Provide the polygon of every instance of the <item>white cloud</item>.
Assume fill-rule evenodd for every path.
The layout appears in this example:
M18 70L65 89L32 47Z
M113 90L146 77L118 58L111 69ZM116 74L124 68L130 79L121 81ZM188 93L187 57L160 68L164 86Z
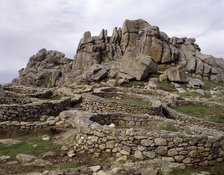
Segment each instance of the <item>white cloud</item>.
M224 4L224 0L197 0L199 1L191 0L143 0L139 1L133 0L115 0L111 1L105 0L25 0L0 0L0 66L0 82L6 82L7 76L1 72L11 69L12 72L26 66L30 56L34 54L40 49L44 47L48 49L54 49L64 52L71 58L74 56L77 45L83 33L88 30L94 35L98 35L102 28L107 29L110 34L115 26L121 27L124 19L134 19L143 18L151 24L159 26L161 30L165 32L170 36L179 36L196 37L198 43L204 53L212 54L218 57L224 57L224 51L222 47L224 44L224 14L223 10Z

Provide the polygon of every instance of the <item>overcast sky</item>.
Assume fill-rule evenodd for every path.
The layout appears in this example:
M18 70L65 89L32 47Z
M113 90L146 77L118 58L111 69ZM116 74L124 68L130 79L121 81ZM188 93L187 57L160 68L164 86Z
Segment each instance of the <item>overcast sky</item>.
M102 28L107 29L110 35L115 26L120 27L125 19L134 19L143 18L151 24L159 26L161 31L165 32L170 36L180 36L195 37L203 53L211 54L217 57L224 57L224 0L148 0L0 0L0 83L4 83L9 81L16 76L19 69L26 66L30 56L36 53L39 49L44 48L51 50L57 50L65 53L68 58L73 58L76 51L77 44L85 31L89 30L94 35L98 35Z

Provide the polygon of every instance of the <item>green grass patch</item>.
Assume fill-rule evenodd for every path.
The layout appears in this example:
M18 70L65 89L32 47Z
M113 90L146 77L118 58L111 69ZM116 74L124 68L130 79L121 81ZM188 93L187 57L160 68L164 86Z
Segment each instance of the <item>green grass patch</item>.
M160 72L156 72L154 73L153 73L148 77L153 78L159 78L162 73Z
M205 119L212 122L217 123L224 123L224 108L219 106L213 107L205 106L197 104L187 104L185 105L178 106L174 109L177 110L179 112L195 117Z
M174 85L170 82L167 81L163 81L158 83L158 88L166 91L173 92L177 92L177 91Z
M56 150L57 146L56 143L55 145L51 139L47 141L42 140L40 137L36 137L38 138L33 138L26 141L22 141L18 143L14 144L6 145L8 144L0 144L0 156L4 155L8 155L11 156L12 159L15 159L16 155L20 153L34 155L36 156L42 153L49 151Z
M207 98L211 98L212 96L210 93L206 92L203 94L199 93L196 91L188 91L186 92L181 94L181 96L186 97L199 97L203 98L201 97Z
M130 105L141 106L148 107L150 106L149 102L143 101L142 99L132 98L123 98L109 97L111 98L106 98L113 102L118 102L126 105Z
M170 175L191 175L191 171L187 169L182 169L178 167L177 168L173 168L171 171Z
M80 167L79 166L77 163L71 162L64 162L66 163L62 163L58 165L59 169L68 169Z
M201 88L204 90L211 90L218 87L221 89L224 89L224 84L220 83L217 83L213 81L209 80L203 80L204 84L205 85Z

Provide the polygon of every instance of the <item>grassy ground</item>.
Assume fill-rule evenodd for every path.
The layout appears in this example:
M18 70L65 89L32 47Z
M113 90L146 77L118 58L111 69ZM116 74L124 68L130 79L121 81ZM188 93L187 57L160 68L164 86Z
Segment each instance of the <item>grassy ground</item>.
M192 171L187 169L175 168L173 168L170 174L171 175L191 175L192 173Z
M63 162L65 163L61 163L56 166L60 169L67 169L80 167L79 166L77 163L73 162Z
M222 107L213 107L198 105L190 104L185 105L177 106L175 109L179 112L189 115L193 116L194 117L205 119L212 122L217 123L224 123L224 108Z
M173 92L177 92L177 91L174 85L172 84L170 84L172 83L167 81L163 81L158 83L158 88L166 91Z
M211 98L212 96L210 93L206 92L203 94L201 94L195 91L188 91L186 92L181 94L182 97L199 97L203 98L201 97L207 98Z
M204 90L211 90L215 88L219 87L219 89L223 89L224 91L224 84L222 83L217 83L210 80L203 80L204 84L205 85L201 88Z
M53 143L51 139L47 141L44 141L39 137L35 138L32 138L28 140L19 142L20 143L10 144L11 145L4 144L0 144L0 156L5 155L9 155L13 161L14 158L15 160L16 155L20 153L34 155L38 156L39 155L43 153L48 151L52 151L56 150L57 146Z
M109 98L106 98L110 100L110 101L122 103L126 105L130 105L141 106L148 107L150 106L149 102L143 101L142 99L132 98L120 98L113 97Z

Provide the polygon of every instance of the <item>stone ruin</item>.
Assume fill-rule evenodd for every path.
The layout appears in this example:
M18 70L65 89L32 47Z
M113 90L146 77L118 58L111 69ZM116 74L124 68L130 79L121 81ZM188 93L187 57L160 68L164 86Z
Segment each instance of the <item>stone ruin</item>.
M116 157L126 156L131 159L146 160L160 159L167 162L178 163L191 166L208 166L224 160L224 129L222 124L214 123L182 114L171 108L173 105L186 103L218 106L223 108L223 104L200 101L196 98L190 98L178 99L177 92L168 92L156 87L154 80L171 82L181 90L180 82L185 85L188 81L191 88L197 89L205 85L201 80L209 80L220 83L224 82L224 60L203 54L193 38L185 38L169 37L156 26L151 25L142 19L125 21L122 28L114 28L112 36L108 36L106 30L102 30L99 36L92 36L90 32L85 32L79 44L74 60L70 60L61 52L43 49L31 57L26 68L19 70L19 76L10 85L0 86L0 129L29 131L43 128L64 129L69 131L69 138L60 138L62 147L65 146L69 159L78 153L83 155L87 153L94 157L105 155ZM134 81L146 81L147 86L141 87L123 87L119 85ZM130 99L142 100L147 105L129 104L124 103L119 99ZM152 76L159 74L156 79Z

